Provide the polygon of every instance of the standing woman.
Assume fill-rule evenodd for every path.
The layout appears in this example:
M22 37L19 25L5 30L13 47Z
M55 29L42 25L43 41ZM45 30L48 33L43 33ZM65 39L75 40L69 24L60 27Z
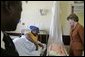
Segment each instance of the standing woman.
M67 19L69 22L71 27L70 38L70 56L81 56L82 54L83 49L84 51L84 27L78 23L79 19L77 15L73 13L71 14L67 17Z

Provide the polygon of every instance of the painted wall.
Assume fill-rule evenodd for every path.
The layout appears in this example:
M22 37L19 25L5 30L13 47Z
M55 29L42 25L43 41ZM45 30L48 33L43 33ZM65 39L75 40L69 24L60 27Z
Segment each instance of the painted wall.
M23 6L22 4L23 9L21 17L21 22L19 23L16 31L19 32L21 31L19 30L26 28L31 25L34 25L39 27L41 31L42 30L47 30L48 32L50 25L52 15L51 8L52 10L52 5L53 1L28 1L27 5L26 2L23 2ZM43 15L43 17L40 13L40 9L47 9L48 11L47 15ZM23 24L24 22L24 26Z

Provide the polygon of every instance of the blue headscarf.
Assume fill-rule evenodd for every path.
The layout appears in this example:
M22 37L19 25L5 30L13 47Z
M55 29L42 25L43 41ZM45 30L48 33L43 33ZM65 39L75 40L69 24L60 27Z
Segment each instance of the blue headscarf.
M30 29L33 33L33 31L37 33L39 33L39 28L35 26L30 26Z

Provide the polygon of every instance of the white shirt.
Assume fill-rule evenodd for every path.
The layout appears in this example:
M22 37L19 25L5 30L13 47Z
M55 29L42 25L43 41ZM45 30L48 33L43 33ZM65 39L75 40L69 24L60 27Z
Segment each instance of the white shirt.
M5 49L5 44L3 40L3 32L1 30L1 48Z
M20 37L22 38L17 38L13 40L14 43L17 50L19 54L19 56L40 56L40 51L36 51L36 47L35 47L34 43L33 43L28 40L27 40L25 36Z

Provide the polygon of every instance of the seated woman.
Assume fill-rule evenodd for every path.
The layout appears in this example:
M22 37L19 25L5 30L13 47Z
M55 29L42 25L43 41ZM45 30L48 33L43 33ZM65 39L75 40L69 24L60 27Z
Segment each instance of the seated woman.
M31 33L25 34L25 35L22 35L22 37L21 38L17 38L13 40L14 44L15 44L16 49L18 51L19 54L19 56L40 56L43 50L41 48L38 49L38 42L36 42L37 41L36 36L35 39L32 39L31 37L34 37L34 36L32 36L32 34ZM36 41L35 41L36 40Z
M40 47L44 48L45 44L42 44L42 43L38 41L38 38L39 28L35 26L30 26L30 28L31 32L27 33L26 36L27 38L31 38L28 40L32 41L36 46L38 50L38 47Z

